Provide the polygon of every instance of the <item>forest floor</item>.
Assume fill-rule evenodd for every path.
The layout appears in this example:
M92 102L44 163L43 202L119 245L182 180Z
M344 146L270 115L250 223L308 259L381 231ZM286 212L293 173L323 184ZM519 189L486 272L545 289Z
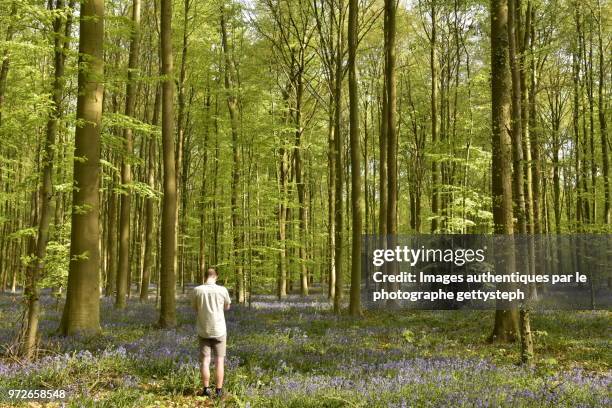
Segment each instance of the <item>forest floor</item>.
M194 396L200 388L193 313L185 296L180 297L177 310L179 325L175 330L158 330L154 326L158 316L154 300L144 303L131 299L126 310L114 310L112 299L103 299L101 312L103 335L93 338L64 338L56 335L62 305L49 296L43 296L44 316L41 322L43 356L35 363L23 364L0 356L0 407L11 406L5 398L9 389L66 389L70 407L200 407L216 406L239 407L498 407L603 407L612 405L612 313L608 311L536 313L531 324L535 331L537 363L534 369L517 367L518 345L492 345L485 343L493 321L491 312L420 311L396 313L368 312L359 320L333 315L325 298L314 296L306 301L293 295L283 304L267 296L254 297L252 308L235 306L227 313L228 337L228 360L226 366L226 397L221 401ZM0 345L7 345L13 340L20 315L20 295L0 294ZM22 402L21 406L39 406L43 404ZM56 401L45 406L63 406Z

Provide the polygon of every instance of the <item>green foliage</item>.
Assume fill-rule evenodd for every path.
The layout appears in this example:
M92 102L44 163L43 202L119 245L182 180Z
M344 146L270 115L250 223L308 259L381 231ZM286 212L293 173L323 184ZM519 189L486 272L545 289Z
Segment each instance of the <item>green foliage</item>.
M42 278L39 282L39 287L44 288L52 287L55 288L66 287L67 285L70 247L68 241L50 241L47 246L47 251L44 262L45 268L45 272Z

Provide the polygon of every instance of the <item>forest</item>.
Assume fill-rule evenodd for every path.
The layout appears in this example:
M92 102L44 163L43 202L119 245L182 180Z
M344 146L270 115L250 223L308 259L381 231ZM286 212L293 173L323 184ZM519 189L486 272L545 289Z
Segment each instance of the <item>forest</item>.
M194 394L199 382L193 311L188 304L192 288L202 283L207 268L214 267L234 302L228 314L227 406L299 407L388 406L608 406L612 381L611 310L533 312L529 310L372 312L362 307L362 236L386 236L390 246L398 235L445 234L555 235L612 233L612 197L610 171L612 1L601 0L0 0L0 389L64 389L72 406L214 406Z

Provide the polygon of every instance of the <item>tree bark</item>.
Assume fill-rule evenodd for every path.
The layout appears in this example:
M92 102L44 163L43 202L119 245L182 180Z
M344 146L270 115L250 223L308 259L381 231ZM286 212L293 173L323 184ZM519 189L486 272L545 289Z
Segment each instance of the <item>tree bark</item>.
M513 188L515 204L518 214L518 233L525 237L528 232L527 227L526 207L524 191L525 183L524 177L525 173L523 155L524 142L522 138L525 131L522 121L522 114L524 110L522 91L524 87L524 79L521 75L522 59L518 54L523 52L518 49L519 38L522 42L519 16L521 12L520 5L520 0L508 0L509 7L508 16L509 56L510 60L512 83L512 127L513 149ZM521 307L519 316L521 340L521 362L531 366L533 357L533 341L530 328L530 298ZM514 258L520 272L529 273L528 264L524 258Z
M187 181L184 176L187 163L186 157L186 117L185 110L186 102L185 93L186 71L186 65L188 50L188 18L191 5L191 0L184 0L183 5L182 41L181 50L181 58L178 81L178 104L177 121L176 119L177 132L175 156L177 196L177 203L179 203L181 211L179 213L179 205L176 206L177 227L177 265L181 286L184 292L184 251L185 207L187 198L185 194L186 190L185 186Z
M335 249L336 243L335 238L335 183L336 179L335 172L335 156L334 152L335 146L334 105L334 95L330 93L329 102L329 108L330 112L329 116L328 155L328 228L328 256L329 260L328 267L328 298L332 301L335 297L336 265L335 260ZM330 89L335 89L335 85ZM329 75L334 75L334 72Z
M392 236L397 235L397 184L398 180L397 167L397 142L396 119L396 98L395 57L396 15L397 4L395 0L386 0L386 9L388 16L387 20L388 28L388 36L387 43L385 48L386 54L385 80L388 100L387 113L387 177L388 181L387 186L387 235Z
M156 241L154 238L155 213L156 201L154 197L147 197L145 204L145 237L144 242L145 248L142 275L142 280L140 290L140 300L143 301L147 300L149 295L149 285L154 267L153 253L153 249L156 245ZM155 190L155 174L156 152L156 146L157 142L156 138L152 137L149 141L148 152L147 181L148 185L151 190ZM155 92L155 99L153 111L152 125L157 126L159 121L159 110L161 102L161 89L158 85Z
M396 110L396 84L395 71L396 57L395 59L396 21L397 4L396 0L385 0L385 10L387 26L387 36L385 44L385 73L384 77L385 81L386 94L388 101L387 106L386 117L387 179L386 235L386 240L385 244L390 248L394 248L396 244L397 234L397 200L398 196L397 147ZM399 272L397 263L389 263L387 267L386 273L390 275L395 275ZM400 289L398 283L390 283L390 290L393 291ZM393 300L388 303L395 303Z
M512 142L509 132L511 128L511 86L508 35L508 13L507 0L491 0L491 48L492 106L492 194L494 225L494 233L508 235L513 234L512 183L512 172L510 164L512 159ZM494 328L489 340L501 342L509 342L514 341L519 330L518 323L518 314L515 308L508 310L496 310ZM513 262L507 262L507 273L514 267ZM510 261L514 259L513 254L507 254Z
M126 150L122 160L121 177L122 189L120 210L119 237L119 261L117 273L116 296L115 307L123 309L126 305L126 298L130 289L129 273L130 267L130 240L131 230L130 226L131 214L131 190L132 176L131 163L133 152L133 130L129 126L124 129L123 134ZM125 114L128 118L134 116L137 86L135 82L137 74L140 36L140 20L141 0L133 0L132 7L132 24L126 90Z
M227 34L225 10L222 5L221 12L221 25L222 45L224 56L224 84L227 95L228 113L229 111L232 137L232 171L231 194L231 216L233 240L233 248L235 268L235 294L237 302L241 304L245 302L245 294L243 270L242 263L240 257L240 252L243 243L242 234L242 224L240 216L239 194L240 182L240 153L238 136L238 102L233 90L234 68L231 59L231 52L229 48Z
M70 335L78 333L100 333L99 304L99 223L100 143L100 136L102 109L104 64L103 59L104 24L104 0L85 0L81 6L80 19L79 64L77 110L77 119L79 123L76 127L75 136L74 183L70 259L67 293L60 328L61 334Z
M303 132L302 123L302 115L304 87L302 69L300 66L297 80L296 93L295 126L296 126L295 135L294 163L299 209L298 213L299 223L299 232L300 284L300 292L301 296L307 296L309 291L308 288L308 272L306 264L307 259L306 246L308 210L305 198L305 185L302 164L302 145L301 140Z
M161 72L164 77L162 88L162 137L163 159L163 196L161 251L160 289L160 313L159 326L163 328L174 327L176 323L176 303L175 299L176 285L176 253L177 231L177 188L174 134L175 130L174 123L174 90L172 44L172 0L161 0L161 58L162 68Z
M341 312L341 307L344 295L343 290L344 281L343 276L343 267L344 263L343 256L343 165L342 155L343 145L343 138L341 126L342 108L342 84L343 76L342 72L343 28L343 24L339 22L336 40L335 88L334 93L334 147L335 181L334 207L335 237L335 246L334 251L336 276L335 277L335 283L334 312L338 314ZM343 0L338 1L339 10L344 10L344 4ZM344 21L341 17L340 22Z
M352 243L351 266L351 282L349 311L352 316L359 316L361 312L361 260L363 199L361 181L361 155L359 121L359 101L356 66L357 41L358 33L358 0L349 0L348 9L348 70L349 78L348 82L349 94L349 129L351 160L351 193L352 215Z
M531 160L530 165L532 173L532 200L533 204L532 213L532 219L533 231L536 235L542 233L541 218L541 179L544 175L542 174L540 156L540 133L537 128L536 107L537 103L536 98L537 91L536 90L536 68L534 51L535 35L535 21L534 23L535 13L532 7L530 13L529 23L526 28L530 31L529 51L530 67L529 72L530 82L528 99L529 111L528 118L529 124L528 124L530 139Z
M603 220L604 224L609 225L612 223L612 195L610 183L610 161L609 144L607 132L606 110L607 106L604 95L605 73L604 49L603 45L602 26L602 14L601 10L602 6L600 0L597 1L598 18L598 43L599 65L598 105L598 117L600 132L600 140L602 155L602 169L604 184L604 203Z
M210 113L211 101L210 89L207 85L205 101L205 110L204 139L204 150L202 168L202 182L199 195L200 205L199 247L198 268L199 272L198 283L203 285L206 271L206 239L205 241L206 203L207 173L208 155L209 123L211 117Z
M46 250L49 237L49 227L53 210L51 202L53 194L53 168L56 139L59 119L62 115L62 100L64 92L65 45L64 32L69 33L72 19L71 14L69 14L64 25L64 18L58 14L53 20L54 46L54 72L51 108L46 128L46 135L42 155L42 182L39 189L40 209L35 253L31 254L33 258L28 268L29 279L27 291L28 315L22 353L27 359L31 359L35 356L40 306L39 302L38 281L44 270ZM64 8L64 0L57 0L54 10L60 10Z
M431 14L432 24L430 42L430 62L431 84L431 125L432 145L435 148L438 141L437 130L437 80L437 70L436 49L437 45L436 32L436 0L431 0ZM438 218L439 206L439 196L438 192L439 174L438 164L436 159L432 159L431 167L432 177L432 183L431 208L432 212L431 231L433 233L437 231L439 222Z

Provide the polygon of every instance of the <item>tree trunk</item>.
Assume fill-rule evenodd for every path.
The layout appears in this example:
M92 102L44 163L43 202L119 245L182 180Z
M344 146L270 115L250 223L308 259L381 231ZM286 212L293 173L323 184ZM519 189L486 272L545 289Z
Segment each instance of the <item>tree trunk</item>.
M303 131L302 126L302 111L304 86L302 73L300 73L297 78L296 95L295 124L296 128L295 133L295 139L294 160L296 183L298 198L299 209L298 213L299 221L299 237L300 279L300 292L301 296L307 296L309 291L308 286L307 255L306 251L307 223L308 211L305 199L305 185L302 164L301 140Z
M335 260L335 247L336 243L335 238L335 183L336 179L335 172L335 156L334 151L335 147L334 104L334 95L330 93L329 102L329 119L328 130L329 134L328 139L328 224L328 268L328 299L333 300L335 296L336 267ZM330 89L335 89L335 85ZM329 75L334 75L334 72Z
M387 25L387 37L385 45L385 78L386 94L388 99L386 120L387 124L386 128L387 166L387 187L386 232L387 236L386 245L390 248L394 248L396 244L397 232L397 205L398 191L397 152L396 109L395 48L396 26L396 18L397 2L394 0L385 0L385 9ZM395 275L399 272L397 263L387 264L387 274L391 275ZM398 283L390 283L390 290L393 291L400 289ZM395 303L393 300L389 303Z
M72 335L78 333L100 333L99 304L99 222L100 136L102 109L104 64L103 59L104 24L104 0L86 0L81 4L80 21L79 62L80 68L78 78L77 119L80 124L76 126L75 137L74 184L69 275L66 299L60 327L61 334Z
M437 73L436 48L437 44L436 35L436 0L431 0L431 14L432 24L430 42L430 62L431 84L431 125L432 145L435 149L438 140L437 131ZM431 231L433 233L437 231L439 222L438 220L439 204L438 183L439 185L439 171L436 159L432 159L431 169L432 173L432 183L431 208L432 212Z
M227 92L227 100L230 119L232 138L232 156L233 160L232 171L231 196L231 216L233 240L233 246L236 290L235 294L237 302L241 304L245 302L245 294L243 270L240 253L243 242L242 235L242 223L240 217L239 197L240 179L240 155L238 135L238 103L233 89L234 69L231 59L231 52L229 49L225 16L225 10L222 6L221 13L221 23L222 45L224 56L224 85Z
M602 14L601 10L602 6L600 0L597 1L598 16L598 43L599 65L598 105L598 116L600 132L600 139L602 155L602 169L604 184L604 203L603 220L604 224L609 225L612 223L612 195L610 183L610 163L609 143L607 133L606 111L607 105L604 95L605 71L604 52L602 33Z
M511 127L510 109L511 81L509 68L508 31L508 15L507 0L491 0L491 32L492 120L492 196L495 234L513 234L512 185L512 173L510 164L512 157L511 138L508 132ZM509 342L514 341L518 332L518 314L515 308L508 310L497 310L495 314L495 324L489 340L501 342ZM513 262L506 262L507 272L514 268ZM507 251L508 261L513 261L514 256Z
M171 19L172 21L172 0L161 0L161 58L162 68L161 73L164 78L162 86L162 137L163 159L163 198L162 221L160 286L160 315L159 326L163 328L176 326L176 307L175 303L176 281L177 204L177 187L174 138L174 93Z
M358 0L349 0L348 25L348 68L349 80L348 84L349 92L349 128L351 160L351 193L352 215L352 242L350 303L349 308L351 316L359 316L361 312L361 267L362 227L363 199L361 181L361 156L359 124L359 101L356 66L357 41L358 33Z
M386 84L388 101L387 118L387 176L388 180L387 187L387 235L392 236L397 235L397 184L398 180L397 165L397 143L396 118L396 94L395 61L396 13L397 5L395 0L386 0L386 8L388 16L388 35L387 44L385 48L386 54L385 80Z
M541 179L544 175L542 174L540 158L540 133L537 128L536 107L536 78L535 57L533 47L535 40L535 13L533 8L531 8L529 22L527 28L530 32L529 50L530 64L529 74L530 78L529 95L528 102L529 106L528 121L530 140L531 160L530 164L532 171L532 199L533 203L532 218L533 231L536 235L542 233L541 220Z
M508 16L509 56L510 60L512 83L512 111L513 165L514 169L513 176L513 190L518 222L518 233L525 237L528 232L527 227L526 208L524 190L525 185L524 180L525 173L523 155L524 142L522 138L525 129L522 122L522 113L525 111L523 107L522 87L524 87L524 80L521 76L521 67L519 63L523 59L516 53L519 52L517 43L522 40L519 17L521 12L520 5L520 0L508 0L509 7ZM530 309L529 299L522 305L519 313L521 341L521 361L525 364L531 365L533 356L533 341L530 328ZM525 258L520 257L514 260L522 273L528 273L528 264Z
M280 247L279 256L279 264L277 292L277 297L280 299L284 299L287 295L287 247L286 243L287 233L287 213L286 209L287 203L287 185L288 161L287 152L284 146L280 150L279 181L280 194L281 198L278 211L278 216L279 230L278 235ZM284 137L282 137L282 141L284 144Z
M177 127L177 135L175 155L175 174L177 178L176 184L177 188L177 203L179 203L181 211L179 213L179 204L176 208L177 227L177 264L180 281L183 292L184 292L184 237L185 221L186 215L184 210L186 203L186 181L184 177L187 161L185 156L186 150L186 127L185 108L186 104L185 99L186 64L188 48L188 17L191 4L191 0L184 0L183 5L182 43L181 50L181 58L178 82L178 109L176 125Z
M334 214L335 230L335 246L334 250L336 278L335 283L334 312L339 314L341 310L341 306L343 299L343 287L344 283L343 274L343 267L344 263L343 256L343 162L342 158L343 138L341 126L342 104L342 85L343 75L342 71L343 29L343 24L338 24L338 32L336 40L335 84L334 97L334 152L335 174ZM339 10L344 10L344 5L343 0L338 1Z
M144 258L140 291L140 300L144 301L148 299L150 281L154 267L153 250L156 244L154 237L155 214L156 200L152 197L147 197L145 204L145 233L144 246L145 244ZM148 161L147 172L147 181L148 185L151 190L155 190L155 176L156 148L157 140L152 137L149 141ZM157 127L159 120L159 111L161 100L161 89L157 87L155 93L155 98L153 116L151 124Z
M106 278L105 296L109 297L112 296L116 288L117 264L117 247L116 243L117 233L117 198L114 189L115 189L116 177L112 175L108 188L108 214L107 218L108 226L107 247Z
M576 219L577 223L588 218L587 214L583 212L583 201L586 191L581 191L581 179L580 138L579 124L580 116L579 110L580 88L579 84L580 80L581 41L577 39L575 45L576 48L572 54L572 76L573 86L572 129L574 138L573 145L575 153L576 193ZM558 167L559 158L558 155L558 147L554 147L553 160L555 164L553 179L554 186L555 212L556 233L560 234L559 194L560 196L559 179L560 179ZM576 7L574 18L577 32L581 33L580 14L578 7Z
M210 112L211 102L210 88L207 85L205 103L205 110L204 139L204 151L202 167L202 182L200 190L199 199L201 200L200 207L199 245L199 262L198 266L199 274L197 283L200 284L204 283L206 270L206 251L205 228L206 199L205 201L206 193L207 170L208 158L209 122L211 118Z
M54 37L54 72L51 110L47 123L45 140L42 157L42 182L39 189L40 209L36 242L36 250L33 256L33 260L29 268L29 286L27 295L28 309L28 317L22 353L27 359L33 358L36 350L36 339L38 331L39 303L38 280L44 269L44 261L49 235L49 226L53 210L51 203L53 192L53 167L56 139L59 119L62 115L62 100L64 92L65 44L63 37L64 32L69 33L72 19L71 14L68 15L64 26L62 15L58 14L53 21ZM60 10L64 8L64 0L57 0L54 10Z
M131 214L131 191L132 175L131 164L133 153L133 131L129 126L124 129L123 134L126 150L122 161L121 174L122 192L121 196L120 217L119 229L120 233L119 240L119 261L117 273L116 296L115 307L123 309L126 305L126 298L130 289L129 273L130 267L130 240L131 230L130 226ZM128 118L134 116L136 97L137 84L135 83L138 64L140 33L140 20L141 0L133 0L132 7L132 30L131 34L126 91L125 114Z

